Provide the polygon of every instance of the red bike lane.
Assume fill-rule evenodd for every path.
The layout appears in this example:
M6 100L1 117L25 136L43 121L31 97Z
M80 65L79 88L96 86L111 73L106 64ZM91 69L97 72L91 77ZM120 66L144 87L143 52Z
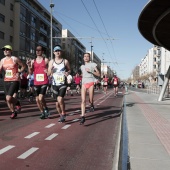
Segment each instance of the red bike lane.
M38 110L36 109L30 113L26 113L28 108L30 111L30 105L25 106L25 112L18 115L18 119L14 120L9 120L8 116L3 115L3 124L7 123L9 127L11 122L13 127L10 128L3 133L0 133L0 169L20 169L24 170L29 168L33 170L35 169L54 170L80 169L82 170L89 169L87 170L96 169L98 170L103 169L112 169L115 145L118 131L118 126L120 119L120 114L122 107L123 96L120 94L117 98L113 97L113 92L110 90L106 96L100 92L95 92L95 112L86 112L86 121L84 125L79 125L80 111L80 95L70 97L66 96L66 108L68 116L65 123L57 123L58 116L55 112L55 106L54 101L48 100L48 105L52 113L52 114L50 119L40 120L37 115ZM5 147L10 150L2 153ZM31 108L36 108L34 103ZM8 126L2 125L3 128ZM27 116L25 119L22 117Z

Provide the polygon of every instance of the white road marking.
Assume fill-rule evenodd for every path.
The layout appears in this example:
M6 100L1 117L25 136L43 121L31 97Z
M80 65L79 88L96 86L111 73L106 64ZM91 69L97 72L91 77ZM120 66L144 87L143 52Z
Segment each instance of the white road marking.
M66 129L72 125L66 125L61 128L62 129Z
M80 112L82 110L75 110L77 111L73 111L76 112Z
M70 116L74 115L74 113L69 113L71 114L67 114Z
M33 147L18 157L16 158L21 159L25 159L39 149L40 148Z
M31 134L25 137L25 138L29 139L39 134L41 132L35 132Z
M0 155L15 147L16 146L10 145L8 145L8 146L0 150Z
M44 128L50 128L56 124L53 123L48 125Z
M53 134L46 138L45 140L51 140L57 136L59 134L54 133Z
M76 119L72 120L72 122L76 122L80 120L81 119Z

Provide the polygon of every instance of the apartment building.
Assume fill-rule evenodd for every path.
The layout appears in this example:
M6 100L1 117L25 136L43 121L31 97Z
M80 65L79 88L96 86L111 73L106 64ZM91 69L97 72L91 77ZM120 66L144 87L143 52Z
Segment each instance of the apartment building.
M73 75L78 71L80 67L83 63L83 54L85 53L86 49L84 45L67 29L63 29L62 31L62 35L61 42L62 40L62 45L64 52L63 57L67 59L68 59L69 62L71 66L72 73Z
M38 44L44 47L46 56L50 58L51 45L50 41L51 29L50 19L51 15L38 1L32 0L0 0L0 26L1 24L0 31L0 47L1 47L7 44L11 45L13 48L13 55L19 56L18 57L23 60L26 60L27 57L31 58L35 58L35 49ZM61 37L62 29L62 25L58 21L58 20L53 17L53 29L53 37ZM61 39L53 39L53 45L57 44L61 44ZM0 49L0 57L3 58L3 53Z
M153 60L154 62L153 52L154 54L154 49L152 48L150 49L149 49L147 54L146 55L141 61L139 65L139 76L142 77L140 76L145 76L145 75L153 73L154 69Z

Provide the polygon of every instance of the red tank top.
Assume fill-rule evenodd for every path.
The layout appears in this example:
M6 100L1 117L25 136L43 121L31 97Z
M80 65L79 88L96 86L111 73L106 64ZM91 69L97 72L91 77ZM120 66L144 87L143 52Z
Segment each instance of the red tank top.
M4 81L20 81L20 79L18 71L18 66L16 62L15 64L15 58L16 57L12 56L8 59L9 58L3 58L2 61L3 68L5 72Z
M44 85L49 83L47 73L44 71L47 70L46 63L45 64L45 59L43 59L41 63L37 63L36 60L35 60L33 64L34 68L34 85Z

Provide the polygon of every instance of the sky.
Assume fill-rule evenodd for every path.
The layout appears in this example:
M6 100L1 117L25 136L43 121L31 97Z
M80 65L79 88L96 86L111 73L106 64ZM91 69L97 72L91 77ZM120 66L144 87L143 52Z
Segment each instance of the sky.
M122 79L128 79L131 75L133 70L141 61L141 59L145 57L149 49L154 46L144 38L140 33L138 29L138 19L141 12L144 7L148 2L148 0L38 0L50 13L50 3L52 3L56 6L54 6L52 15L62 24L62 29L68 29L74 36L78 38L81 43L85 46L87 51L91 51L91 45L93 46L93 50L96 55L106 64L112 69L117 72L117 75Z

